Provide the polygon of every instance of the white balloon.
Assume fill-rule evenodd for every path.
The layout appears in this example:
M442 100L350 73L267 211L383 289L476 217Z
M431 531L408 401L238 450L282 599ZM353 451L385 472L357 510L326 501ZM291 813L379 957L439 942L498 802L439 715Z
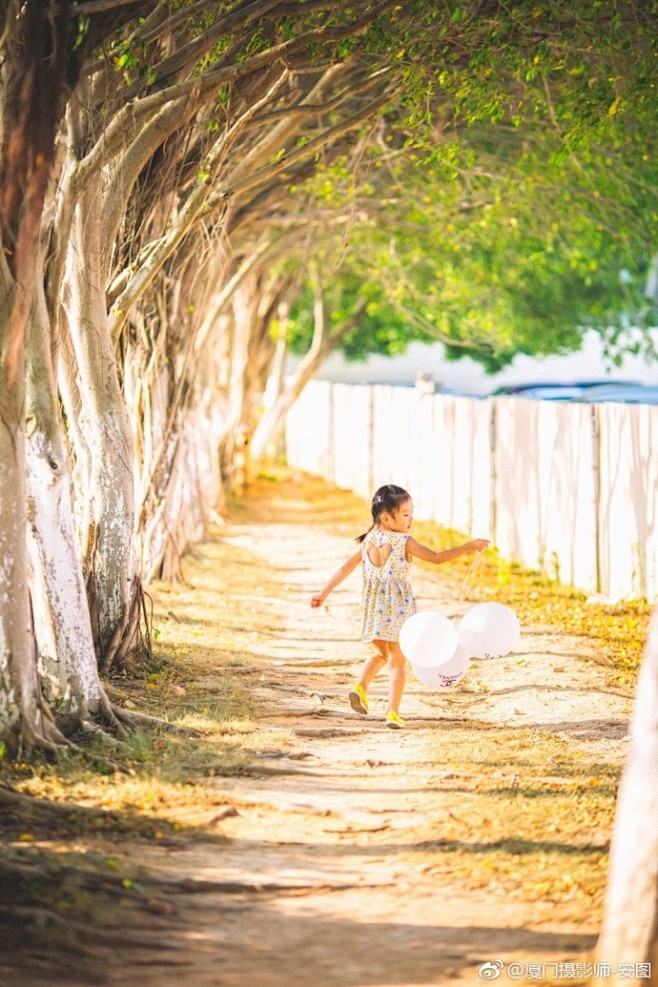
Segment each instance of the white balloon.
M412 665L427 668L439 666L449 661L453 655L458 645L457 630L452 620L437 612L423 610L406 619L401 629L399 641L402 652Z
M470 657L486 660L504 657L517 645L520 639L520 624L513 610L505 605L493 602L488 602L475 605L463 616L458 625L458 636L460 647L464 649Z
M459 645L449 661L439 666L429 668L412 665L415 676L423 684L433 688L448 688L458 683L467 673L470 662L469 656Z

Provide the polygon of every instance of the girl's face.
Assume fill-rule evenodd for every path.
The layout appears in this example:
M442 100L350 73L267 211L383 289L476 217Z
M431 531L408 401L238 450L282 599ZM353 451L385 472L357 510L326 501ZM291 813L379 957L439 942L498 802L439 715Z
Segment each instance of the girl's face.
M406 533L410 530L413 519L413 504L410 498L400 503L398 507L392 514L386 513L382 515L381 526L389 530L402 533Z

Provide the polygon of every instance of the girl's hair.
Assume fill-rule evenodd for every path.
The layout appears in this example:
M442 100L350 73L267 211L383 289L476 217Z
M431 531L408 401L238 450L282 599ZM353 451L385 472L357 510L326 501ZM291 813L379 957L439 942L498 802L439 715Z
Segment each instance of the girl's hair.
M371 507L372 523L367 531L355 539L359 543L363 542L367 535L377 524L384 513L393 514L404 501L411 499L409 494L404 488L391 484L380 487L374 494Z

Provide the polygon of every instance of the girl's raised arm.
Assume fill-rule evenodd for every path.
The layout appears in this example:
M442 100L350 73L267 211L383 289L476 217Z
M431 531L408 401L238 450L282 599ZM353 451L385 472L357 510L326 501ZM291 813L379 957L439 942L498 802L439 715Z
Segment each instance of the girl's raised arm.
M361 560L361 549L358 549L334 574L321 592L314 595L311 600L311 607L316 608L322 605L330 593L346 578L356 569Z
M439 551L434 550L417 542L414 538L408 537L406 545L406 551L410 555L435 564L440 564L452 560L470 552L479 552L488 547L490 543L488 539L474 539L456 547Z

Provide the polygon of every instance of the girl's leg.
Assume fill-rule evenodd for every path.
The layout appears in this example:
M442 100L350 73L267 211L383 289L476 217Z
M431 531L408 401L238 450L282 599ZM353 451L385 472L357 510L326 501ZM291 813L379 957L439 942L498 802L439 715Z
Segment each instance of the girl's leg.
M397 642L388 642L389 650L389 705L388 712L398 713L400 704L405 687L406 675L406 659Z
M358 683L365 691L376 675L386 663L388 659L388 649L390 642L375 640L371 642L378 651L365 660Z
M362 715L367 715L368 711L367 689L370 683L386 662L388 657L388 642L374 641L372 643L378 651L365 660L358 682L348 692L351 708Z

